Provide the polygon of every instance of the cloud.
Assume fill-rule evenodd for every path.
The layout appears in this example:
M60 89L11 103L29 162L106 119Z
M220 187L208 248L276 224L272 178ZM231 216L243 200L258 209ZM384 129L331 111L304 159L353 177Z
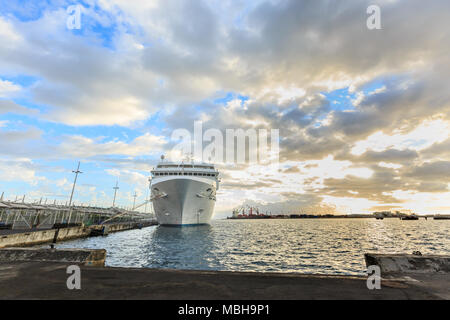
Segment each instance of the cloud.
M148 177L139 172L123 169L124 170L110 169L106 169L105 171L110 175L111 175L120 179L120 182L124 182L136 187L142 190L146 190L147 189L149 184Z
M9 56L7 67L14 67L43 78L32 90L36 102L49 107L46 119L77 125L114 124L127 125L146 118L162 106L186 105L211 97L218 91L236 91L263 101L267 99L283 104L322 90L330 90L352 85L356 88L370 80L383 75L408 72L414 67L431 70L447 59L442 55L448 48L446 42L440 40L447 34L445 10L448 3L440 0L433 8L419 1L411 1L407 8L399 3L384 3L385 26L381 32L371 32L365 28L365 12L370 1L361 1L356 4L340 1L332 3L287 1L283 3L260 1L250 5L223 3L158 1L151 4L116 1L109 4L98 2L101 11L86 8L84 38L75 35L64 28L67 15L64 8L48 10L36 20L22 21L11 19L7 22L10 31L2 35L5 40L18 33L25 40L13 47L4 47L0 52L3 57ZM335 123L348 134L361 134L374 126L386 124L384 118L365 112L352 114L336 114ZM433 87L419 82L409 94L402 93L403 99L397 99L403 106L417 98L417 105L422 101L421 94L432 88L444 96L434 101L438 109L445 95L444 85L439 85L433 73L420 76L437 85ZM89 31L94 24L110 27L113 47L99 45L98 34ZM365 96L362 107L381 97L391 97L402 92L399 88ZM52 54L47 54L45 39L48 35L53 37ZM231 23L240 15L241 23ZM439 69L441 73L448 73L447 69ZM402 21L415 21L408 25Z
M154 156L164 152L167 147L167 141L165 137L148 133L142 134L128 141L124 141L117 138L109 140L101 136L94 138L87 137L82 135L64 135L54 138L51 142L46 139L47 133L45 133L37 127L29 126L14 122L4 122L0 129L0 155L11 158L20 157L24 157L36 159L56 160L71 159L83 159L91 161L101 161L113 165L134 167L147 170L150 165L147 159L140 159L140 157L145 157Z
M30 5L23 9L9 4L5 15L0 16L0 63L1 79L24 75L35 77L36 82L29 86L0 79L0 98L20 97L34 108L30 109L10 100L0 99L0 146L4 157L26 157L34 159L64 159L83 158L104 163L121 172L128 169L135 182L144 180L130 172L148 169L148 157L171 148L168 138L176 127L191 129L195 120L203 120L206 128L280 129L280 165L287 171L268 174L264 169L241 166L234 169L224 168L223 191L241 201L251 199L260 203L279 203L293 201L299 206L321 205L322 201L362 201L367 207L404 204L407 194L437 194L446 192L450 111L450 93L447 86L450 77L448 1L436 0L432 6L422 1L381 1L383 30L371 31L366 28L366 8L372 1L238 1L112 1L85 2L81 31L71 31L66 28L65 2L59 2L50 7ZM103 131L116 125L135 131L135 139L103 137L86 130L86 125ZM35 127L20 125L9 118L11 114L33 116L39 120ZM249 189L241 194L232 193L243 186ZM62 128L67 132L54 132L48 128Z
M57 152L66 156L71 156L81 158L87 158L104 155L113 155L134 156L147 155L160 152L166 143L165 137L160 136L155 136L148 133L140 136L128 143L121 141L114 140L105 142L101 142L101 137L97 139L94 139L79 135L75 136L66 136L62 143L56 148Z
M407 176L426 181L432 181L441 183L446 182L450 183L450 161L437 161L433 162L425 163L421 165L414 168L405 174Z
M13 82L6 80L4 80L0 79L0 98L4 98L18 93L21 89L22 88L18 85L13 83Z
M340 154L336 159L341 160L351 160L352 162L373 163L385 162L390 163L407 163L413 161L419 157L419 153L417 151L408 149L402 150L392 149L388 149L383 151L377 151L369 150L358 156L345 154L347 155Z
M400 179L396 179L397 175L396 172L386 168L381 168L374 172L373 176L369 178L363 178L350 175L341 179L333 178L324 179L324 188L320 190L323 193L335 197L341 197L360 198L387 203L401 203L402 201L392 196L390 193L396 190L408 189L404 182Z
M41 139L42 131L37 128L33 127L26 127L21 130L15 129L17 130L2 129L0 126L0 154L9 157L19 157L17 158L27 157L31 155L36 157L42 154L42 150L39 149L39 142ZM8 122L5 128L11 124Z
M0 115L6 113L11 113L25 115L36 115L37 111L33 109L26 108L12 101L8 100L0 99Z
M21 36L14 28L14 27L11 22L0 16L0 39L2 39L2 47L5 48L12 48L17 44L22 41L22 37Z
M301 171L297 166L294 166L290 167L282 172L286 173L300 173Z
M10 160L0 159L0 181L23 181L31 185L36 185L40 181L46 180L46 178L41 176L36 175L36 171L39 170L39 167L33 164L33 162L29 159L20 159Z
M250 200L244 201L241 207L246 208L251 207L258 208L259 212L275 215L280 214L337 214L336 207L324 202L322 198L316 195L292 193L284 193L283 196L286 200L275 202L261 202ZM248 210L245 210L248 214Z
M428 148L424 149L421 153L421 155L427 158L445 158L450 159L450 138L446 140L441 142L437 142L432 145Z

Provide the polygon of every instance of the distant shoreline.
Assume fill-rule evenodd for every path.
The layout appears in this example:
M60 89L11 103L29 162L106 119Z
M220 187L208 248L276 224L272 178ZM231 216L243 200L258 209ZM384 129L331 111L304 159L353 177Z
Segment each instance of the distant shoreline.
M220 219L221 220L280 220L284 220L307 219L354 219L352 218L361 219L380 219L370 215L320 215L318 216L297 216L293 217L289 216L266 216L244 217L228 217ZM418 218L426 219L430 218L436 220L450 220L450 216L445 216L423 215L418 215ZM390 217L385 217L382 219L402 219L398 216L392 216Z

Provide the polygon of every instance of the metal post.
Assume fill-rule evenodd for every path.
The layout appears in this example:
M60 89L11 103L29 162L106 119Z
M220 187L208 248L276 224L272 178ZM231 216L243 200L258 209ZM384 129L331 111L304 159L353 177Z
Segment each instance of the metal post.
M115 206L115 202L116 200L117 190L121 189L118 187L118 181L116 181L116 185L117 186L113 187L114 191L114 196L113 203L112 207L114 208Z
M137 194L136 191L134 195L133 198L134 196L133 209L132 210L136 209L135 208L136 201L137 195Z
M144 213L147 213L147 206L150 199L150 188L151 178L148 179L149 183L149 188L147 190L146 201L144 211Z
M69 216L68 223L69 225L72 213L72 201L75 188L75 187L77 180L78 174L83 173L79 170L80 168L80 162L78 162L78 166L76 171L71 171L76 174L75 175L73 186L69 202Z

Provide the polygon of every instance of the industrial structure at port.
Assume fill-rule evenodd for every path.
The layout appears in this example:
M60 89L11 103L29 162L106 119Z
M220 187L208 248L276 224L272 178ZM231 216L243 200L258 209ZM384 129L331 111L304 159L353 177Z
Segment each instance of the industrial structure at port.
M417 220L421 217L426 218L432 218L436 220L446 220L450 219L450 216L444 215L428 215L420 216L414 213L408 212L407 213L398 211L392 212L391 211L375 212L371 214L321 214L309 213L281 214L269 212L261 213L259 207L243 206L232 211L232 216L227 218L228 219L236 220L249 219L301 219L324 218L375 218L379 220L386 218L398 218L402 220Z

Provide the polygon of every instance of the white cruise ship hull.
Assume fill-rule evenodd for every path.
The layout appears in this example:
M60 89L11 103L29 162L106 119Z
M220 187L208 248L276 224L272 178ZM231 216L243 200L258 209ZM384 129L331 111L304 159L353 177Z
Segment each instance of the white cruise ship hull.
M160 225L171 225L175 226L188 225L209 224L211 220L214 210L216 189L215 182L210 179L195 177L181 177L177 178L171 177L169 178L161 178L155 179L152 183L152 201L156 217Z

